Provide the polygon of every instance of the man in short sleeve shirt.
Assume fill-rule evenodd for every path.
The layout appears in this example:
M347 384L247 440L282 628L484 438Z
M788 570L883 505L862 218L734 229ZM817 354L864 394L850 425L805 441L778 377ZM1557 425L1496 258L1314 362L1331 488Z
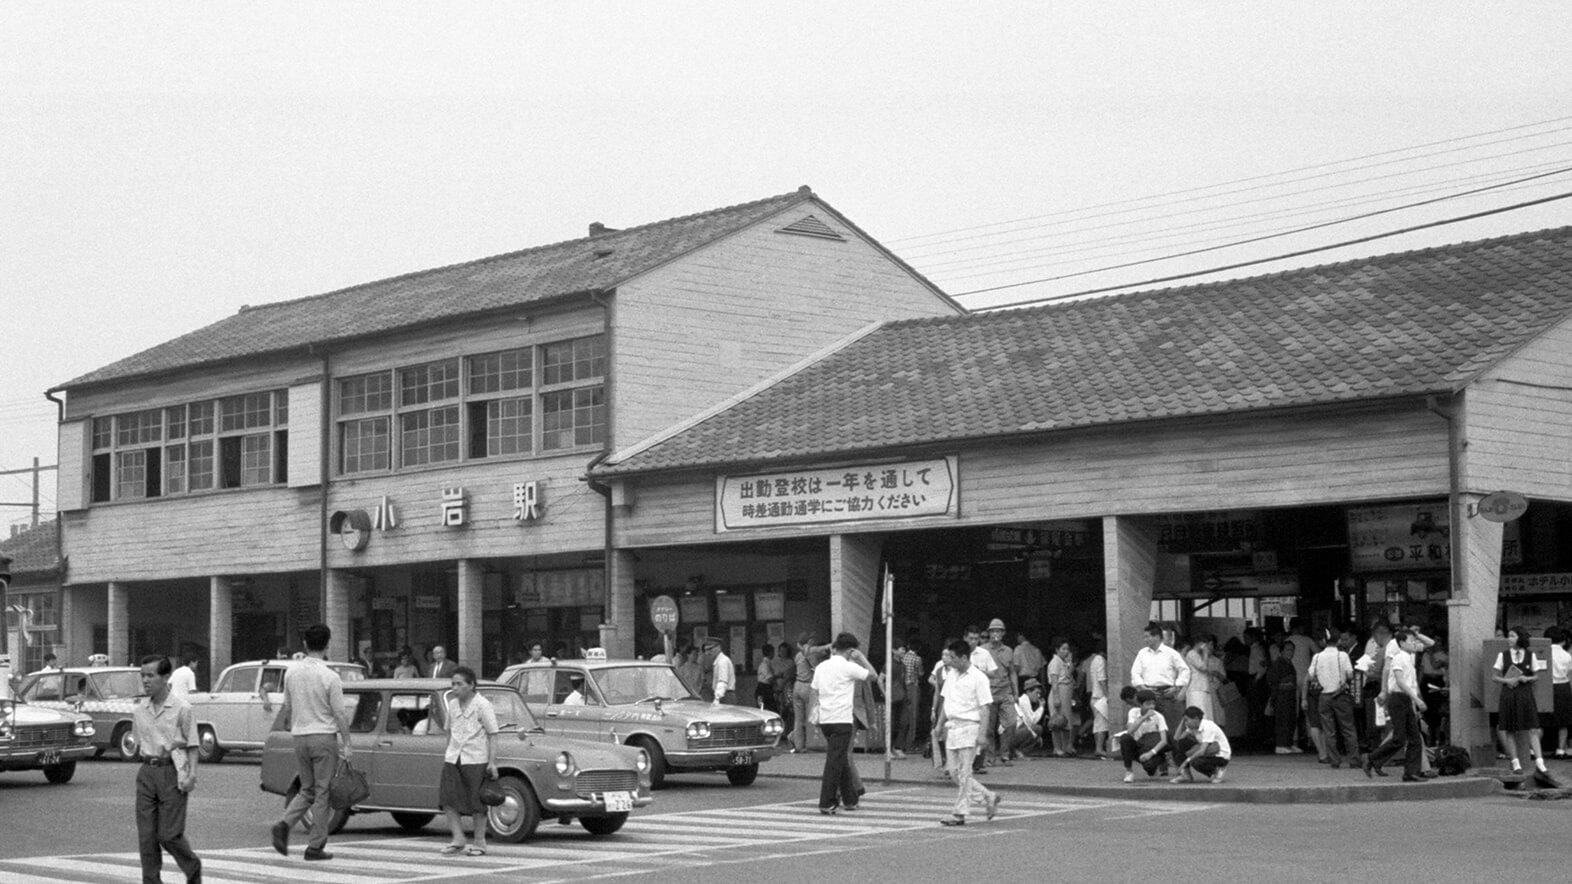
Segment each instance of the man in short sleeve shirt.
M287 806L283 819L274 824L271 832L274 849L287 857L290 831L310 810L313 815L309 844L304 854L306 860L328 860L333 857L325 849L332 812L329 805L329 787L340 758L347 762L351 756L349 721L345 713L341 679L335 670L327 666L324 659L331 632L325 624L313 624L300 632L307 654L287 670L284 682L285 706L283 714L289 724L294 744L300 781L300 790Z
M143 882L160 882L163 851L168 850L188 882L201 882L202 863L190 846L184 834L188 794L195 788L199 741L194 712L186 699L170 691L169 680L174 668L168 658L157 654L141 659L141 682L148 695L133 708L133 730L140 762L136 778L135 807Z

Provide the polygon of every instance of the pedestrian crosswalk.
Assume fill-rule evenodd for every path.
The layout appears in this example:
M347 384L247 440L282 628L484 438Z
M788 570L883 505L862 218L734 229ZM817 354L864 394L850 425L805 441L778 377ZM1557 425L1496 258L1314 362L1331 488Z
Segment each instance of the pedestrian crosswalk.
M308 884L388 884L463 878L539 882L603 876L612 871L629 874L696 865L732 850L747 854L772 846L839 839L926 836L951 809L951 791L915 788L870 792L859 812L828 816L818 814L815 800L667 813L637 814L615 835L596 837L575 826L544 825L524 844L491 844L485 857L443 857L437 852L447 839L435 826L424 836L371 839L335 838L330 845L334 861L306 864L299 855L283 858L265 846L200 851L206 884L260 884L264 882L304 882ZM134 852L22 858L0 861L0 884L47 884L140 881L138 858ZM1136 802L1006 794L995 821L983 821L981 808L975 808L974 826L996 826L1056 814L1092 814L1111 820L1197 811L1210 806L1197 803ZM177 870L166 860L166 880L178 879Z

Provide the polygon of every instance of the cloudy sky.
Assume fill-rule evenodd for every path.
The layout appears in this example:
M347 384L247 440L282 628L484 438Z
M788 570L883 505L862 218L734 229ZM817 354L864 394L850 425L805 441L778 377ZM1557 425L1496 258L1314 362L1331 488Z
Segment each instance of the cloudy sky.
M781 193L805 184L940 284L974 307L1139 283L1418 226L1572 191L1572 96L1572 4L1252 2L421 4L386 3L7 3L0 5L0 301L5 335L0 390L0 471L55 461L54 410L45 389L253 304L295 298L396 274L580 236L592 220L623 227ZM1238 275L1572 223L1572 199L1241 270ZM0 502L28 499L27 478L0 475Z

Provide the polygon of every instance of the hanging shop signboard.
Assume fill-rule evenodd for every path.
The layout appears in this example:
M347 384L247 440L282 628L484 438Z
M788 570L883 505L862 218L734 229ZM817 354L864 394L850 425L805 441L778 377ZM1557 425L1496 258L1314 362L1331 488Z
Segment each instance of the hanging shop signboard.
M958 456L952 455L941 458L745 476L719 476L716 480L716 533L754 528L811 526L822 524L930 517L957 517Z
M604 601L604 571L600 569L573 569L569 570L530 572L519 575L514 599L527 608L544 607L573 607L602 605Z
M1426 503L1352 507L1346 512L1351 565L1355 572L1438 569L1450 566L1450 511L1445 500ZM1520 529L1516 521L1503 525L1501 565L1521 564Z
M1511 596L1553 594L1572 594L1572 573L1543 573L1532 574L1502 575L1499 590L1503 596Z

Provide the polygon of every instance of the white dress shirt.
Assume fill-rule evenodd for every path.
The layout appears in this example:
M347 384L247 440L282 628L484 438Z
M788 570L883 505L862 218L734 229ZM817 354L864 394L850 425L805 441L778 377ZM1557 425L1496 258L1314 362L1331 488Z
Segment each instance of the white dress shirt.
M1143 646L1137 653L1131 667L1131 685L1149 687L1186 687L1190 678L1190 667L1176 650L1166 645L1161 645L1155 650Z

